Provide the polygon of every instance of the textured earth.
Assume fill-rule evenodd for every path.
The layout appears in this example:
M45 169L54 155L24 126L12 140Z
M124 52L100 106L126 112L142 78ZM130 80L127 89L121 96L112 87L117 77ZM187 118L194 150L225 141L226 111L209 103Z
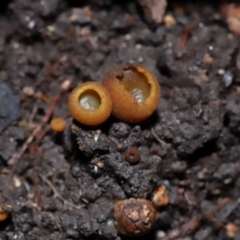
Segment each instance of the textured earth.
M239 229L240 225L240 140L240 61L239 38L230 31L226 22L226 16L220 15L220 2L198 1L169 1L163 23L153 22L145 15L142 6L144 1L82 1L48 0L38 1L15 0L1 2L0 15L0 112L0 206L11 205L12 209L7 220L0 222L0 240L108 239L117 240L129 239L117 233L114 216L114 204L121 199L144 198L151 201L155 190L160 186L165 186L169 203L157 210L157 220L154 228L148 235L138 239L167 240L221 240L240 239ZM90 80L100 82L105 72L117 66L123 66L130 63L142 64L154 72L161 86L161 97L157 111L143 123L130 125L119 121L111 116L103 125L94 128L83 126L71 118L67 106L68 96L72 89L81 83ZM67 126L62 134L53 133L48 122L54 117L66 118ZM124 151L131 146L136 146L140 152L140 161L136 164L130 164L125 160Z

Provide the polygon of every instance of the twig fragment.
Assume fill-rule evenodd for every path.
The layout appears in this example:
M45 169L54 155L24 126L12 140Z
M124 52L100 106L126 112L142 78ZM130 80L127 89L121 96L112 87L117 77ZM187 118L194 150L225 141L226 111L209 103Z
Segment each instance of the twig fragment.
M54 198L58 198L63 201L63 203L72 207L78 209L82 208L82 206L79 206L72 203L61 196L57 190L49 180L41 174L40 173L38 174L43 181L44 182L51 188L54 194Z
M151 128L151 131L154 137L160 144L163 149L163 150L167 150L167 143L159 138L153 128Z
M42 130L44 126L49 120L51 116L55 106L58 99L58 97L56 96L54 97L53 98L51 104L47 112L43 118L40 124L35 128L31 134L26 140L23 145L20 151L19 152L14 154L12 159L11 161L14 166L16 166L17 161L21 158L24 153L32 142L38 133Z
M230 199L226 198L225 199L221 199L223 200L211 211L206 212L197 216L192 219L187 223L182 226L182 227L178 229L174 229L169 231L166 236L163 240L172 240L181 238L189 234L190 234L198 228L202 220L206 218L206 217L210 217L213 215L228 202L229 202Z

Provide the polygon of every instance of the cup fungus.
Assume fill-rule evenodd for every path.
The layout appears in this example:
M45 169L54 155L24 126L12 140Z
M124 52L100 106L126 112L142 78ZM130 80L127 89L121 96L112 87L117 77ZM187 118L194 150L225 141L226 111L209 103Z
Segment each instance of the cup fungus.
M60 133L64 131L66 126L66 121L62 118L53 118L51 121L50 125L52 130L58 133Z
M0 210L0 221L3 221L7 219L9 214L10 213Z
M137 147L130 147L126 149L124 153L125 160L131 164L134 164L139 162L140 158L140 152Z
M5 220L9 217L9 213L12 209L12 206L9 204L5 205L4 207L0 206L0 221L4 221Z
M145 199L139 199L129 198L131 199L121 200L116 202L115 205L114 209L115 213L115 219L118 232L123 235L128 236L141 236L147 233L153 228L156 221L156 211L152 204L147 200Z
M85 82L74 89L71 93L69 97L68 106L71 114L74 119L81 123L86 125L91 126L99 125L106 121L110 115L112 110L112 103L110 95L108 91L100 84L96 82Z
M147 68L143 66L137 65L130 65L121 69L115 69L110 71L106 73L103 79L103 84L107 89L111 95L113 107L113 115L117 117L121 121L129 123L137 123L142 121L149 117L156 109L159 101L160 93L160 88L159 84L157 80L151 71Z

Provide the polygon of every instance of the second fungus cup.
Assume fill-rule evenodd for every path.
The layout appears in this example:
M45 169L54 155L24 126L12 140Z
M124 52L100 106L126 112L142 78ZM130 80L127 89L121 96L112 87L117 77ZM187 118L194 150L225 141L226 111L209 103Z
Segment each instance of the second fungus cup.
M51 121L50 125L52 130L58 133L60 133L64 131L66 127L66 123L65 119L61 118L53 118Z
M147 68L143 66L137 65L130 65L122 69L115 69L110 71L106 73L103 79L103 84L107 89L111 95L113 107L113 115L117 117L121 121L129 123L137 123L142 121L149 117L157 108L160 96L160 88L159 84L157 80L151 71Z
M7 219L9 215L9 213L4 211L1 209L0 210L0 221L3 221Z
M85 82L74 89L70 94L68 104L70 112L73 118L79 122L86 125L90 126L94 126L99 125L106 121L110 115L112 110L112 103L110 95L108 91L100 84L96 82Z
M0 204L0 222L5 220L9 217L9 213L10 213L12 209L12 205L8 204L7 204L3 206Z

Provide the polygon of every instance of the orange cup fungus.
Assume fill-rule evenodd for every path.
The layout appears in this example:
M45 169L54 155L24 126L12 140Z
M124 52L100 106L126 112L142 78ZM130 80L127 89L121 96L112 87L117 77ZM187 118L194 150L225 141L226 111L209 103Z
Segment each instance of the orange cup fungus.
M51 121L50 125L52 130L58 133L60 133L64 131L66 127L66 123L65 119L61 118L53 118Z
M99 125L106 121L110 115L112 110L112 104L111 97L108 91L100 84L96 82L85 82L74 89L71 93L69 97L68 106L71 114L74 119L81 123L86 125L91 126Z
M1 211L0 214L0 221L3 221L7 219L9 215L9 213L7 212Z
M3 208L0 204L0 221L4 221L5 220L9 217L9 213L12 209L12 206L9 204L8 204Z
M151 71L147 68L143 66L137 65L130 65L121 69L114 69L106 73L103 79L103 84L107 89L111 95L113 107L113 115L123 122L132 123L137 123L142 121L149 117L157 108L160 96L160 86L157 80Z

